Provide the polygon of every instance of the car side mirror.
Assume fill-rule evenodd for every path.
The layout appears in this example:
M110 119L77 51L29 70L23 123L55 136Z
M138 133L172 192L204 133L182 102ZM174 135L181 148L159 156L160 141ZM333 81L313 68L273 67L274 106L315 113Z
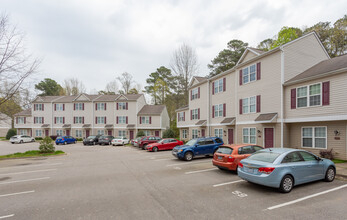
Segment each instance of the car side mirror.
M197 144L194 146L197 147L201 145Z
M323 159L317 156L316 159L318 161L322 161Z

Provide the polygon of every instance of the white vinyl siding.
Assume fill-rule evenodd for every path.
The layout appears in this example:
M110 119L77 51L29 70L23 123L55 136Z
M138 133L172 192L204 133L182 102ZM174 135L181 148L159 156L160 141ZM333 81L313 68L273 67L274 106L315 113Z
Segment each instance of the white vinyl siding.
M256 128L243 128L243 143L246 144L256 144Z
M302 147L312 148L327 149L327 128L325 127L302 127Z

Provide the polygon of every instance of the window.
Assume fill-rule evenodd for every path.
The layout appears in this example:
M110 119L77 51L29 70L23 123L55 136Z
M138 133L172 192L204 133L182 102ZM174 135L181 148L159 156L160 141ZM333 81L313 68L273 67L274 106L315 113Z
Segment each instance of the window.
M222 79L216 80L214 83L214 94L221 92L223 92L223 77Z
M192 132L192 139L197 138L198 138L198 130L197 129L193 129Z
M242 99L242 113L244 114L251 113L255 113L256 111L256 96L251 97Z
M243 128L243 143L248 144L256 144L256 128Z
M34 117L34 124L43 124L44 122L44 118L42 117Z
M223 138L223 129L214 129L214 133L216 137L220 137Z
M45 104L34 104L34 111L43 111L44 109L43 105Z
M20 129L19 132L20 135L27 135L27 130L23 129Z
M17 124L24 124L25 122L25 117L17 117Z
M76 136L77 138L81 138L82 136L82 130L76 130Z
M223 140L221 138L217 138L215 139L216 143L223 143Z
M84 122L83 121L83 117L74 117L74 123L77 124L83 124Z
M303 127L302 130L302 146L304 147L317 148L326 149L327 147L327 136L326 127Z
M239 154L251 154L255 152L253 148L253 146L247 146L239 148Z
M63 136L63 130L57 130L56 132L57 136Z
M198 119L198 109L193 109L192 112L192 120Z
M121 124L126 124L126 116L118 116L118 123Z
M313 155L307 152L301 151L299 153L302 157L304 161L316 161L316 157Z
M213 140L214 139L208 138L210 139L205 139L205 143L204 144L206 145L210 145L215 144Z
M74 103L75 108L74 106L75 110L85 110L83 108L83 106L84 108L83 103Z
M198 88L193 88L195 89L192 89L191 95L191 99L194 100L194 99L198 99Z
M186 129L182 130L182 137L183 139L187 139L187 135L188 137L187 133L188 134Z
M286 163L299 162L303 161L302 157L296 152L291 152L293 153L290 153L284 157L284 160L283 158L282 163Z
M41 137L42 135L42 130L36 130L35 133L36 137Z
M96 110L106 110L106 106L105 108L106 103L96 103Z
M144 130L145 137L146 136L150 136L151 134L152 133L148 130Z
M149 120L149 116L141 116L141 124L149 124L150 123Z
M185 117L183 116L185 116L184 113L185 112L179 112L178 115L178 121L185 121Z
M55 123L58 124L63 124L64 122L64 117L55 117Z
M118 109L121 110L126 110L126 103L124 102L119 102L118 105Z
M126 137L126 131L125 130L121 130L119 131L118 132L118 136L122 137Z
M97 124L105 124L105 117L102 117L98 116L97 119Z
M250 66L245 68L242 70L242 74L243 84L250 83L248 82L256 81L256 64L254 64Z
M214 117L223 117L223 104L218 104L220 105L214 105Z
M313 106L317 106L321 105L321 99L322 95L321 88L321 83L319 83L317 84L311 85L297 88L297 106L298 108L303 107Z
M104 135L105 134L104 130L98 130L97 133L99 135Z
M64 111L64 104L60 103L59 104L55 104L55 110L58 111Z

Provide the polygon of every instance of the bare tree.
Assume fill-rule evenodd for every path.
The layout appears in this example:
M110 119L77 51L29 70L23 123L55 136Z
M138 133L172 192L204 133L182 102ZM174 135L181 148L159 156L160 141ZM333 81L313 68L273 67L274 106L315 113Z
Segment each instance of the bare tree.
M23 82L30 76L36 72L40 63L39 59L32 59L32 56L27 54L24 47L23 42L24 34L18 31L16 27L11 25L9 22L8 16L4 15L0 15L0 99L0 105L4 104L19 92L23 89Z
M108 83L107 84L105 88L105 91L108 93L112 93L117 94L119 90L118 85L116 80L114 80Z
M193 48L188 45L184 44L182 44L178 49L174 51L170 66L174 72L178 81L179 89L179 93L183 94L185 98L185 104L189 103L188 102L188 85L191 78L197 73L198 69L197 56L195 50L193 50Z
M125 72L123 73L122 74L122 75L116 78L120 83L123 90L124 91L120 91L120 93L128 94L134 83L133 76L129 73Z
M66 95L77 95L81 93L83 93L87 90L86 89L84 85L83 82L76 78L69 78L64 80L64 88Z

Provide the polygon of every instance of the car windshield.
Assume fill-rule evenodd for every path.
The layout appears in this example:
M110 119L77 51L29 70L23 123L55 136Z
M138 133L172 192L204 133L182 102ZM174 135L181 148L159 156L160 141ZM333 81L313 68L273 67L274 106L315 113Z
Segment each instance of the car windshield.
M156 143L163 143L164 141L164 139L161 140Z
M123 139L123 137L115 137L115 139Z
M269 152L265 152L263 151L261 152L258 151L252 154L252 155L247 158L251 160L266 162L271 163L273 163L274 162L276 158L280 155L279 153Z
M88 139L92 139L96 137L97 136L89 136Z
M234 149L229 147L225 147L221 146L223 147L218 148L217 153L226 154L232 154L233 150Z
M192 146L196 144L197 140L195 139L193 139L189 141L184 145Z

